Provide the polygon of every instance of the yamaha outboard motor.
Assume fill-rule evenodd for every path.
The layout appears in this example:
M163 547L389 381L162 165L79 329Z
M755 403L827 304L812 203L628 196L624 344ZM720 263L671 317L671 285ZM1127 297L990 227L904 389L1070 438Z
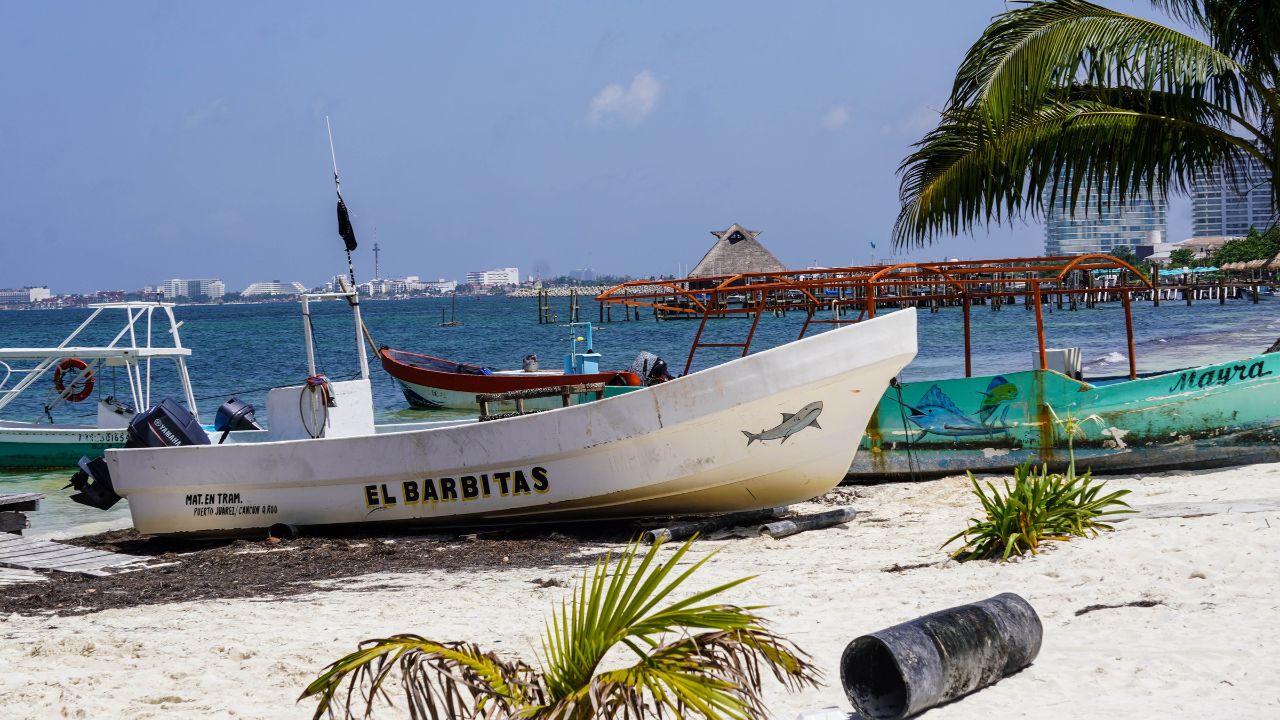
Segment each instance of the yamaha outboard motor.
M158 404L133 419L129 425L125 448L155 448L211 444L208 435L188 410L172 398L165 398Z
M147 411L134 417L127 429L125 448L155 448L211 444L208 435L186 408L172 398L166 398ZM70 499L79 503L105 510L110 508L120 500L112 485L108 468L103 458L91 460L83 456L79 462L80 470L73 475L68 486L78 491Z
M214 427L215 431L222 433L217 444L222 444L230 432L245 430L261 430L265 429L256 421L255 412L255 407L236 398L232 398L218 408L215 418Z

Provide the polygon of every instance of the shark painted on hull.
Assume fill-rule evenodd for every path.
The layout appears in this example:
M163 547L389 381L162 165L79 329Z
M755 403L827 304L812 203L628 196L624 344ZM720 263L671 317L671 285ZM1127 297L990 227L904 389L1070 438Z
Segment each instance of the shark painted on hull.
M823 410L823 403L819 400L805 406L795 413L782 413L782 422L774 427L754 433L745 430L741 431L748 439L748 446L757 440L764 441L777 439L784 443L787 438L808 427L822 429L816 420Z

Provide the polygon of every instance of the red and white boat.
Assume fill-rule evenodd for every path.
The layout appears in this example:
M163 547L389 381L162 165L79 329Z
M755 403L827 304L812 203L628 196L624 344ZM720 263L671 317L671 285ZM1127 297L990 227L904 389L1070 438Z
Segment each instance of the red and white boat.
M590 351L592 332L590 323L573 323L572 345L563 369L541 369L536 366L513 370L499 370L386 347L380 349L379 355L383 369L393 378L412 407L426 409L449 408L478 410L476 395L551 388L565 385L603 384L609 387L632 388L644 385L641 375L629 370L599 372L599 354ZM561 406L562 399L558 396L525 400L526 409L551 409ZM585 343L586 352L577 352L577 343ZM606 389L606 397L615 394Z

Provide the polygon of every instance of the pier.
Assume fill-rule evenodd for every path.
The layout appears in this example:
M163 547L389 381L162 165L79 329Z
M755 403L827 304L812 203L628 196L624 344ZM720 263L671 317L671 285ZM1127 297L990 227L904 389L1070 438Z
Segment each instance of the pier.
M747 273L666 281L642 280L617 285L594 298L602 304L617 304L629 312L648 307L656 320L683 318L700 322L683 372L690 372L695 354L700 347L740 348L744 356L748 354L760 316L803 313L805 320L799 336L803 337L812 325L853 323L874 317L877 312L912 307L933 312L954 306L964 312L966 377L972 374L970 316L975 307L985 307L995 312L1019 307L1035 313L1041 370L1046 366L1045 314L1094 308L1107 302L1124 305L1130 377L1137 377L1133 348L1132 303L1182 302L1244 300L1256 303L1271 280L1256 273L1244 278L1220 271L1204 278L1190 271L1179 275L1175 283L1154 279L1128 263L1106 254L1089 255L818 268L796 271ZM703 343L702 336L708 320L734 318L751 320L742 342Z
M0 493L0 533L10 533L21 536L23 530L29 527L29 522L26 517L25 512L38 510L40 502L44 496L38 493Z
M694 296L691 290L708 289L729 277L756 278L769 274L747 273L740 276L670 280L637 280L611 288L590 286L543 288L510 292L509 297L535 298L537 324L557 324L583 321L583 298L597 301L596 323L640 321L643 315L656 321L701 320L706 311L711 308L710 320L747 318L761 305L761 297L737 287L734 292L716 292L713 308ZM1226 302L1233 299L1258 303L1265 292L1280 281L1255 272L1246 278L1228 268L1207 279L1190 273L1173 280L1149 276L1128 265L1119 279L1078 272L1059 286L1043 287L1042 300L1048 309L1070 311L1123 301L1122 295L1135 302L1168 303ZM864 315L869 302L864 288L836 283L823 294L811 297L796 293L771 296L763 301L765 309L774 316L785 316L792 312L824 311L841 320ZM909 306L935 313L947 307L962 307L966 300L957 293L937 293L933 283L922 281L918 283L904 282L874 296L875 309L889 311ZM1012 275L997 273L968 292L968 305L998 311L1015 305L1031 311L1034 304L1026 284ZM783 277L833 275L849 272L851 282L855 272L891 268L940 266L945 264L927 263L918 266L889 265L790 271L774 276ZM968 265L1002 261L966 261L953 264ZM623 295L638 301L629 304ZM1147 283L1138 287L1136 278Z

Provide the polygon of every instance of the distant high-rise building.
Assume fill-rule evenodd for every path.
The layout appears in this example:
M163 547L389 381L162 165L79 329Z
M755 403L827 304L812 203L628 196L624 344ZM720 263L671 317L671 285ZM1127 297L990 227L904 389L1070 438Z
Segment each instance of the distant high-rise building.
M423 280L418 276L407 276L403 281L406 291L411 293L434 292L438 293L445 292L451 292L455 290L457 285L457 281L441 279L433 280Z
M595 281L597 274L594 268L582 268L573 270L569 273L569 277L580 282L591 282Z
M1272 204L1270 175L1258 159L1250 156L1232 166L1232 173L1223 167L1214 168L1208 175L1197 178L1193 185L1192 226L1192 237L1214 237L1218 236L1239 237L1246 235L1252 226L1262 231L1273 223L1274 209Z
M161 284L160 289L165 300L174 300L180 298L195 300L201 299L216 300L222 298L225 294L225 284L219 279L170 279Z
M298 281L288 282L282 282L278 280L267 282L256 282L249 285L240 295L245 296L280 295L295 295L305 293L308 289Z
M1082 190L1073 214L1066 198L1061 196L1051 204L1046 189L1045 254L1049 256L1074 255L1092 253L1107 253L1119 247L1131 248L1152 242L1153 230L1163 237L1167 230L1167 205L1164 197L1154 197L1144 192L1133 193L1122 206L1113 198L1109 182L1104 181L1100 189L1090 194Z
M375 278L365 283L362 283L357 286L360 294L367 296L383 296L403 294L408 291L407 284L404 280L396 279Z
M489 287L494 286L519 285L519 269L513 267L490 270L469 272L466 279L468 284Z
M43 286L30 286L19 289L0 289L0 304L18 304L35 303L40 301L49 299L51 294L48 288Z

